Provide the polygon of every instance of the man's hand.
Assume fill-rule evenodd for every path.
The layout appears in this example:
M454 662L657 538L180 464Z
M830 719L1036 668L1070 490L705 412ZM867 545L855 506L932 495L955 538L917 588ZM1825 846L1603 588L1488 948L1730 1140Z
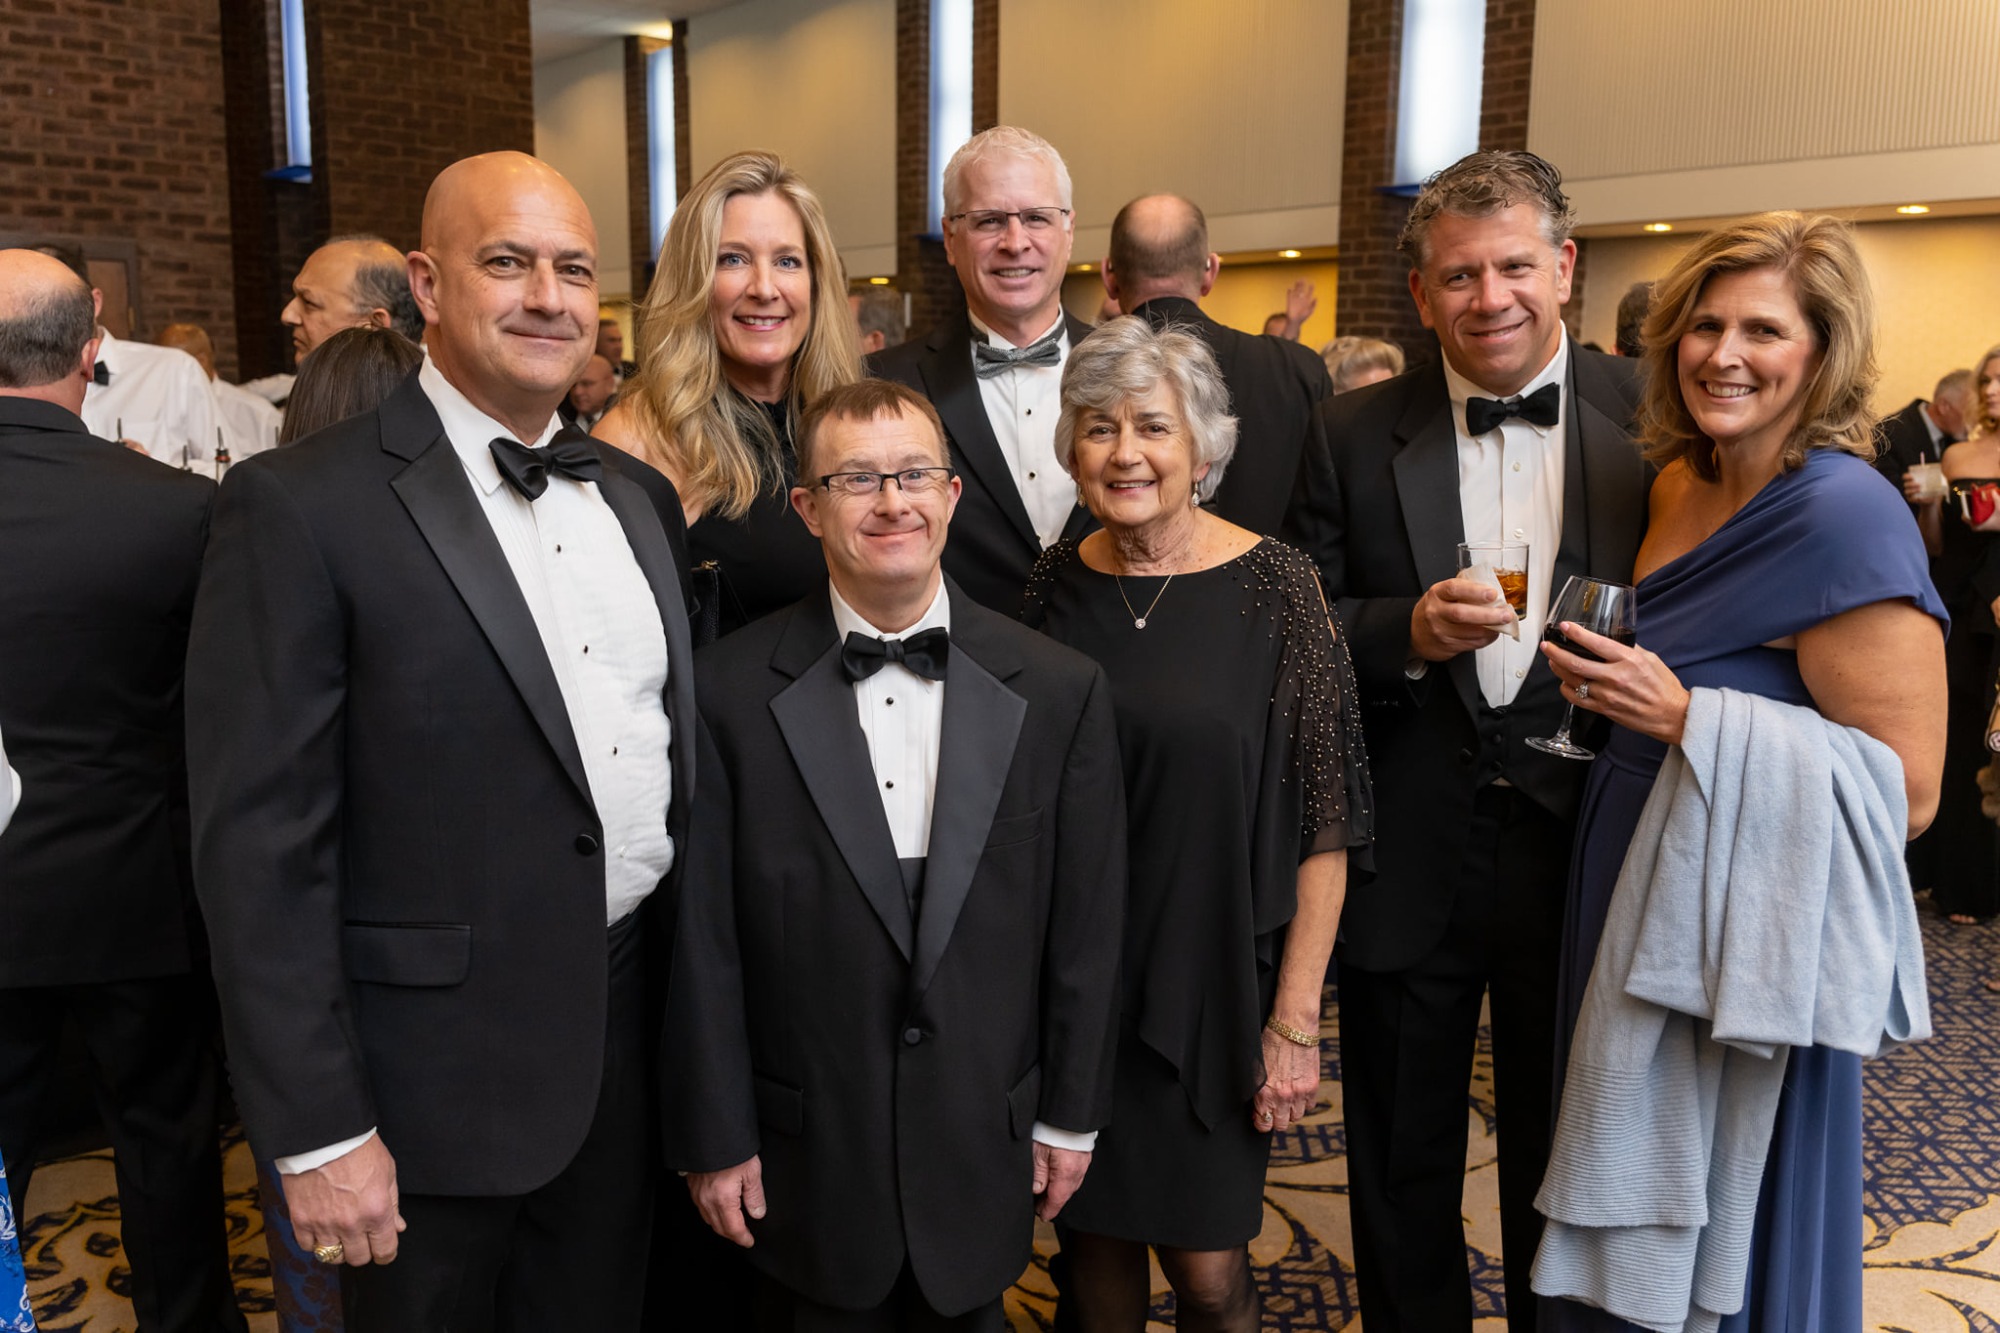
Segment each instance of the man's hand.
M1496 586L1455 577L1433 585L1416 604L1411 617L1411 648L1414 655L1428 661L1441 662L1464 652L1476 650L1496 641L1501 627L1516 619Z
M398 1235L407 1225L400 1214L395 1162L378 1134L348 1153L316 1169L281 1178L295 1237L307 1251L338 1243L343 1249L342 1262L351 1265L392 1262L398 1253Z
M1064 1149L1036 1141L1032 1144L1033 1158L1032 1192L1038 1197L1036 1216L1045 1221L1053 1221L1083 1181L1091 1161L1091 1153Z
M751 1248L755 1243L745 1218L762 1220L766 1213L766 1203L762 1187L760 1157L754 1156L743 1163L720 1171L691 1173L686 1177L689 1191L704 1221L719 1235L744 1248Z
M1287 292L1285 300L1285 312L1287 319L1287 336L1295 341L1300 337L1305 323L1316 310L1317 305L1315 287L1310 281L1301 280L1292 284Z

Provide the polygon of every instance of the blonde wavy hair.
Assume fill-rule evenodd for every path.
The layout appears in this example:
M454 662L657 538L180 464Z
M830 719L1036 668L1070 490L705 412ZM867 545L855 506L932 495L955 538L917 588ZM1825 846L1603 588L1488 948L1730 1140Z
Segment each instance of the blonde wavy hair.
M793 358L787 391L788 411L794 434L804 407L830 389L861 378L858 337L848 313L846 275L817 195L774 153L747 150L726 157L705 174L677 206L661 250L656 275L635 315L638 374L624 396L652 462L672 473L689 503L732 520L741 517L761 494L785 490L791 481L782 443L763 408L727 383L710 312L725 204L734 196L776 193L790 202L802 222L812 295L807 335Z
M1980 381L1996 361L2000 361L2000 345L1994 345L1976 362L1966 394L1965 416L1968 439L1979 439L2000 433L2000 418L1989 413L1980 386ZM2000 367L1993 372L2000 375Z
M1869 403L1879 375L1873 347L1875 322L1872 290L1850 226L1834 218L1790 211L1765 213L1708 233L1654 286L1651 307L1643 326L1645 385L1639 408L1639 435L1649 460L1661 466L1683 458L1694 475L1710 483L1718 478L1714 444L1699 429L1681 394L1677 348L1712 277L1769 268L1784 273L1816 339L1820 362L1803 388L1799 421L1781 456L1786 472L1802 466L1808 449L1831 447L1871 460L1877 452L1876 416Z

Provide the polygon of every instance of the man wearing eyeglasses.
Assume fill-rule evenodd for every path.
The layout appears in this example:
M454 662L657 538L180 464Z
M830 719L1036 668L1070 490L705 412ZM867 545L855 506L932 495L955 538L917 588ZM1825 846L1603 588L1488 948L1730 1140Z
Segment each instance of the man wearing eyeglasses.
M1029 571L1044 548L1062 537L1081 537L1094 526L1054 453L1062 364L1091 326L1064 313L1060 298L1074 234L1070 176L1054 146L1024 129L1002 125L977 134L955 153L943 172L945 248L963 289L967 307L924 335L868 358L871 373L908 385L932 401L945 426L964 489L944 567L975 600L1010 615L1018 611Z
M805 413L793 506L822 544L831 586L724 639L697 657L702 777L687 850L663 1062L669 1155L711 1227L745 1248L762 1277L752 1302L757 1330L1001 1330L1001 1295L1027 1265L1034 1217L1054 1218L1087 1171L1096 1128L1108 1118L1125 871L1123 790L1106 679L1096 664L979 605L939 569L960 491L935 410L906 386L868 379L829 392Z

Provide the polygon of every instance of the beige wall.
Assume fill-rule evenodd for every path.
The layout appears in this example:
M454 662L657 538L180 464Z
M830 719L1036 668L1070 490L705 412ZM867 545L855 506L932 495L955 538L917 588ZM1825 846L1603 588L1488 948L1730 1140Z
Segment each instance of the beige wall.
M1538 0L1529 145L1562 168L1584 224L1724 216L1782 207L1831 208L2000 196L2000 101L1992 71L2000 45L2000 5L1988 0L1668 0Z
M1000 22L999 117L1048 137L1066 157L1075 185L1078 260L1101 258L1113 215L1129 198L1170 190L1193 198L1207 214L1214 248L1223 252L1337 244L1347 16L1347 0L1237 0L1225 6L1206 0L1006 0Z
M895 0L746 0L690 21L687 42L692 181L734 150L761 148L778 152L805 179L822 201L850 277L895 272Z
M1318 307L1306 323L1301 341L1315 350L1334 337L1334 313L1337 266L1334 262L1301 261L1287 264L1225 265L1211 294L1201 302L1205 313L1221 323L1251 333L1261 333L1266 317L1283 309L1285 294L1292 283L1302 280L1314 283ZM1105 295L1098 273L1073 274L1066 278L1063 295L1066 308L1080 319L1093 322Z
M2000 218L1922 219L1859 225L1857 233L1878 305L1877 351L1882 373L1875 406L1882 412L1894 411L1915 397L1928 397L1937 379L1948 370L1968 366L2000 336ZM1612 347L1616 302L1632 282L1659 277L1693 242L1692 236L1591 240L1586 276L1584 338Z
M629 294L634 279L629 239L629 197L626 150L623 47L621 38L612 38L571 56L538 64L534 70L535 134L536 155L563 173L589 205L599 231L599 286L606 299Z

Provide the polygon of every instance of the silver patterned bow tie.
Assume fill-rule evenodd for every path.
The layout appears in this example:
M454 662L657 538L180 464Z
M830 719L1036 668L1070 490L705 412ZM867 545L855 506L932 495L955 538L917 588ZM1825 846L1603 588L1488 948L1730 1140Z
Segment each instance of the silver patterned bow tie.
M975 374L982 379L992 378L1017 365L1052 367L1061 363L1060 340L1064 328L1059 322L1055 329L1026 348L1017 348L996 345L990 342L974 342L973 347Z

